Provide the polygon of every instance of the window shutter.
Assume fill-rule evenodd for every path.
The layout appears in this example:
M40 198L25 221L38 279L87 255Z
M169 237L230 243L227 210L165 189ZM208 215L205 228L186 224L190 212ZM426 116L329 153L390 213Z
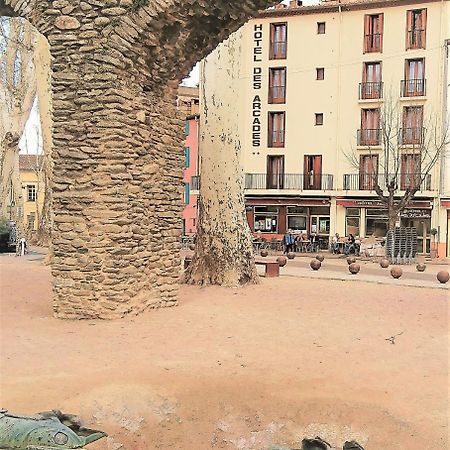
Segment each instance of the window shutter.
M421 48L425 49L426 47L426 39L427 19L427 9L423 9L421 12L421 16L422 30L423 30L422 35L422 43Z
M383 50L383 40L384 22L384 14L379 14L379 19L378 23L379 29L377 32L379 33L379 40L380 44L379 51L382 52Z
M364 30L363 43L364 53L368 52L369 48L369 37L368 37L370 33L370 15L365 15L364 20Z
M185 147L184 149L185 157L185 166L186 168L190 167L190 149L189 147Z

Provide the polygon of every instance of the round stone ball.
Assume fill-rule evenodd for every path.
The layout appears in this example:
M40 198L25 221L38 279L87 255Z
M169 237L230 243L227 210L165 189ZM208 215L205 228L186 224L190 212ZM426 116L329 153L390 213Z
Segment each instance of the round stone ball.
M349 265L349 272L354 275L358 274L360 270L360 265L356 263L353 263Z
M390 272L392 277L395 279L399 279L402 276L403 272L401 268L397 266L393 266L395 267L392 267Z
M315 257L318 261L323 262L325 258L322 254L317 254Z
M190 244L189 247L190 250L193 251L195 250L195 244Z
M356 259L355 256L349 256L347 259L348 266L349 265L355 263L356 263Z
M442 270L443 271L439 271L437 275L437 278L440 283L444 284L448 282L450 278L450 275L448 271Z
M383 268L388 268L390 264L389 260L385 258L383 258L380 262L380 266Z
M278 257L277 257L276 261L277 261L280 267L284 267L287 263L287 258L284 256L280 256Z
M291 252L290 251L287 255L288 259L293 260L295 257L295 253Z
M260 253L261 257L267 257L268 255L268 251L266 249L262 249Z
M418 263L416 266L416 270L419 272L424 272L426 269L426 264L422 263Z
M315 259L314 259L312 261L311 259L310 265L311 269L313 269L315 271L319 270L321 267L321 262L319 260Z

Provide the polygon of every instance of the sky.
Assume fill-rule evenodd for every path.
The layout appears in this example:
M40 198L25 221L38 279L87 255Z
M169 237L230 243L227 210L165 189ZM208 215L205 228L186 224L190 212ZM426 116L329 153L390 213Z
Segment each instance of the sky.
M35 104L32 110L23 135L19 145L22 154L30 153L33 154L40 152L40 141L39 136L41 135L39 118L37 106ZM189 77L183 80L182 84L188 86L196 86L199 82L199 64L196 64L189 76ZM303 0L303 4L306 5L318 4L320 0ZM288 4L290 0L284 0L283 3Z

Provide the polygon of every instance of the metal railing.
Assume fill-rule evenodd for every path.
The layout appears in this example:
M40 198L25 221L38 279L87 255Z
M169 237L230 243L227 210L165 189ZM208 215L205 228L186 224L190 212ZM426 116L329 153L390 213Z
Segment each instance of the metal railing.
M329 174L278 174L272 175L264 173L247 173L245 176L245 189L250 190L269 190L273 189L284 190L297 190L301 191L306 190L333 190L333 175Z
M425 135L425 131L426 131L424 127L417 127L413 128L401 128L399 133L400 145L419 145L423 144Z
M344 174L343 179L343 190L368 190L372 191L378 183L380 187L384 190L386 189L386 180L396 179L399 186L398 190L405 190L419 185L419 192L427 191L431 191L431 174L413 173L405 173L399 172L397 175L391 174L387 176L380 174Z
M380 145L381 141L381 129L359 129L357 132L357 146L363 146Z
M407 32L407 48L410 49L414 49L425 48L425 30L419 29L415 29L417 30L412 30Z
M382 34L380 33L372 33L374 34L369 34L365 35L364 40L364 49L366 53L375 52L380 52L381 50Z
M401 80L401 96L405 97L426 96L426 79L410 79L408 80Z
M359 84L359 99L381 99L383 96L383 82L363 82Z

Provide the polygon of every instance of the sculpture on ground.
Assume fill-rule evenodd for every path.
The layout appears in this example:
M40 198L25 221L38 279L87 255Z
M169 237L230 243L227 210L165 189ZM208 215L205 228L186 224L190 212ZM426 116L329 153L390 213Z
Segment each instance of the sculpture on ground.
M103 432L82 427L76 416L65 414L57 410L37 414L33 416L27 416L10 413L5 410L0 410L0 448L11 450L29 450L33 449L46 450L61 449L65 450L80 449L93 442L107 436L107 434Z
M272 3L267 0L212 0L208 1L188 0L123 0L119 2L107 0L75 1L0 0L0 14L26 18L47 38L52 58L53 147L52 152L52 198L54 226L52 232L52 267L55 316L62 318L115 318L153 308L176 305L178 296L181 260L180 256L183 152L183 123L176 110L177 87L196 62L208 54L253 14ZM203 246L204 252L211 250L206 264L210 273L220 273L219 268L224 267L244 282L256 273L246 261L253 258L252 241L242 227L227 229L218 215L210 247ZM237 179L231 165L219 169L211 164L210 169L221 178L214 182L227 188L218 200L230 210L236 209L236 218L244 217L245 208ZM217 252L218 247L226 249L228 257L235 250L246 257L237 266ZM207 166L202 166L203 181L210 179ZM202 273L194 263L197 280L202 280ZM241 144L235 142L236 153ZM224 136L225 144L231 136Z

